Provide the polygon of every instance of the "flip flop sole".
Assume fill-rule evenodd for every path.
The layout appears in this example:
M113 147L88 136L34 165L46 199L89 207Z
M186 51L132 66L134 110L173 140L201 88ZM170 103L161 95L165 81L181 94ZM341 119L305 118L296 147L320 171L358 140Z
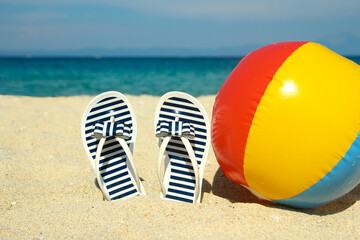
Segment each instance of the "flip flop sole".
M188 139L195 154L199 169L200 188L199 190L201 194L202 181L206 161L208 154L210 142L210 127L208 117L206 112L202 105L193 97L185 93L179 92L169 92L162 97L158 104L155 115L155 129L158 122L162 120L169 121L174 121L177 117L180 122L188 122L195 128L195 139ZM194 201L195 183L195 178L194 169L187 151L180 137L172 136L165 150L165 166L163 182L166 192L166 197L161 192L161 198L178 201L187 202L200 202L201 195ZM162 143L162 139L159 139L159 147Z
M107 192L104 194L109 196L111 200L122 198L130 198L139 194L136 184L134 171L124 150L116 138L111 136L107 137L101 151L98 166L96 169L96 155L100 140L92 137L94 125L99 122L109 122L113 117L115 122L122 122L131 127L130 136L125 142L133 155L135 145L137 130L135 115L130 103L125 96L118 92L111 91L101 94L97 96L90 102L85 110L82 120L81 127L82 141L87 155L95 171L99 177L98 180L101 185L102 190ZM140 182L140 187L143 188Z

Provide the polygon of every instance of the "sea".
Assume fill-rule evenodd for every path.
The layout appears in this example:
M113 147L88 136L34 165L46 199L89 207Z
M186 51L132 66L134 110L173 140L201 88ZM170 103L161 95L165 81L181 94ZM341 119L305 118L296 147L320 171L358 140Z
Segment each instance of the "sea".
M53 96L96 95L106 91L118 91L125 94L138 95L146 94L156 96L160 96L169 91L180 91L188 93L196 97L202 95L211 95L216 94L228 76L240 61L242 57L216 57L184 58L82 58L38 57L40 58L0 57L0 94L7 95L40 96L40 97ZM360 56L348 58L360 65Z

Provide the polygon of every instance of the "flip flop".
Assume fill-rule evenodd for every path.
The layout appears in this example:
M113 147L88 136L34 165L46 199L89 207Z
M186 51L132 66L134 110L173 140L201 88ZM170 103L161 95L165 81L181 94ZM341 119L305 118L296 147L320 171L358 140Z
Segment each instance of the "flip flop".
M158 176L161 188L160 197L163 199L194 203L201 201L201 193L204 170L209 150L210 142L210 129L209 120L206 111L197 99L188 94L181 92L169 92L162 96L156 108L154 125L156 137L158 138L159 151L158 162Z
M133 197L139 195L145 195L144 189L138 175L133 158L133 153L135 145L137 132L137 126L134 112L128 100L123 94L113 91L109 91L101 94L92 99L86 108L84 112L81 124L81 132L83 144L87 155L95 171L100 188L106 200L124 199Z

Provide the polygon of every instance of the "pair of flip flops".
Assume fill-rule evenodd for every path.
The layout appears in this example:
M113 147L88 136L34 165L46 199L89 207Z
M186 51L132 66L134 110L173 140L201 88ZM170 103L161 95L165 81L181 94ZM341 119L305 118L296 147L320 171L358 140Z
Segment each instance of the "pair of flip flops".
M202 105L193 96L180 92L169 92L161 97L156 109L154 122L155 134L158 139L159 150L158 165L158 176L161 188L160 197L164 199L193 203L200 202L201 198L203 175L210 144L210 127L208 117ZM98 95L89 103L84 112L81 124L82 139L86 153L95 171L98 183L106 200L124 199L146 194L137 172L133 156L137 133L137 124L133 108L127 98L119 92L112 91Z

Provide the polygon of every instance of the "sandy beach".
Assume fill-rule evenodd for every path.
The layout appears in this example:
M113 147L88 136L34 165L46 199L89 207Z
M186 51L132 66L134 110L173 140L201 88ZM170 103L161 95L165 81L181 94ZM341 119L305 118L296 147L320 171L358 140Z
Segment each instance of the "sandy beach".
M83 111L93 96L80 96L47 98L11 96L0 96L0 223L0 239L195 239L360 239L360 185L345 196L330 204L315 209L299 210L269 203L258 199L247 190L224 176L211 149L205 169L202 204L191 204L160 200L159 195L159 186L156 173L156 162L158 151L157 143L153 130L154 111L159 97L147 96L131 96L127 95L135 111L138 124L138 134L134 158L136 165L147 195L126 200L104 201L102 194L96 184L96 177L83 148L80 132L80 124ZM203 96L198 98L207 111L210 118L215 96Z

